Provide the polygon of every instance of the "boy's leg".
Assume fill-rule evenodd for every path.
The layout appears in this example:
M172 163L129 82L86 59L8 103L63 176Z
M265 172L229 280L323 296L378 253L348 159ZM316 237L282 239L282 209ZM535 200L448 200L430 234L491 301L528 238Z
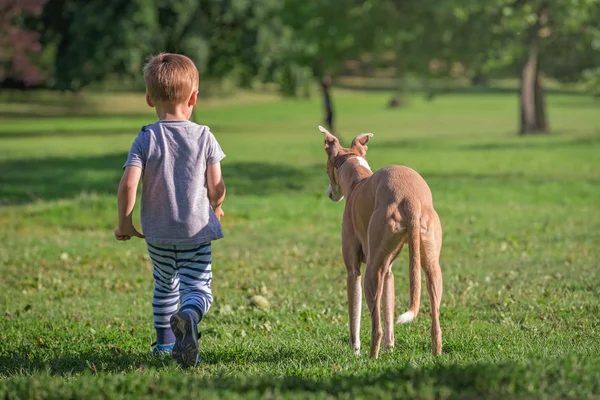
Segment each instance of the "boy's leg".
M176 269L176 262L174 246L166 245L157 246L148 244L148 251L153 264L154 287L152 304L154 317L154 326L156 330L157 344L162 345L173 344L176 340L170 324L170 318L176 313L179 300L180 281Z
M191 312L196 323L198 323L208 311L212 304L213 299L211 290L212 272L212 265L211 244L207 243L196 249L191 253L187 253L185 261L179 262L179 274L181 283L180 287L181 311L186 311Z
M176 246L178 254L177 258L178 272L180 279L180 289L181 307L178 313L171 318L171 323L176 339L173 356L179 364L185 367L195 366L198 361L198 334L197 325L209 309L212 303L212 295L210 286L212 278L211 259L211 248L210 243L196 246Z

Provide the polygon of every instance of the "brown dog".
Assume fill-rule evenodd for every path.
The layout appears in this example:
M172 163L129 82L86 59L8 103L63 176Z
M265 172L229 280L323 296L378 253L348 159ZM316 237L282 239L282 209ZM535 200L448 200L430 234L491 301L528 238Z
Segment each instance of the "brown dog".
M384 340L384 352L394 346L393 322L394 316L394 279L391 269L391 265L407 241L409 249L410 309L398 318L398 324L412 321L419 312L421 288L421 265L424 269L431 303L432 325L432 352L435 356L441 353L442 343L439 313L442 294L442 276L439 259L442 243L442 230L439 218L433 207L431 191L422 177L412 169L402 166L388 166L374 173L370 169L365 159L367 144L373 134L363 134L354 138L349 149L341 147L339 140L320 125L319 130L325 134L325 150L328 156L327 171L330 181L328 196L336 202L346 198L342 227L342 252L347 271L347 284L350 324L350 343L355 354L360 354L361 273L360 269L362 261L366 263L364 290L371 317L371 338L370 357L378 358L382 335ZM384 329L381 328L380 305L383 299Z

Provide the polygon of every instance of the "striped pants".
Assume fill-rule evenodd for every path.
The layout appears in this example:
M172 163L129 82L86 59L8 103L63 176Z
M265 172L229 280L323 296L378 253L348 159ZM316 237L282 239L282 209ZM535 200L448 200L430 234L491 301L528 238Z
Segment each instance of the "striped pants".
M177 312L178 303L181 303L181 308L192 308L202 318L210 308L213 299L210 285L212 278L211 244L207 243L199 245L154 245L147 243L148 251L153 264L154 288L152 305L153 309L155 328L170 328L170 317Z

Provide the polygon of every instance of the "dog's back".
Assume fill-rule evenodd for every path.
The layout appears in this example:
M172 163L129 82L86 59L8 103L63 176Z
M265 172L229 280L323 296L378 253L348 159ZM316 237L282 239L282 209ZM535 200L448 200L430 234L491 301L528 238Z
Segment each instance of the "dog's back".
M421 175L409 167L397 165L391 165L378 170L354 191L351 198L347 199L347 209L351 212L355 230L359 237L366 241L369 223L374 220L379 224L388 224L395 233L406 233L406 229L417 209L433 209L432 195L429 187Z

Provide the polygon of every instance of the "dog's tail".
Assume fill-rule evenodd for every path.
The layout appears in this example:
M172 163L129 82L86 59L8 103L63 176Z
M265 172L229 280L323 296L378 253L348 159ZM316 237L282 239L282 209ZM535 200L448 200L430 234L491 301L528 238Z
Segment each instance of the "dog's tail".
M409 226L409 237L408 241L409 251L409 274L410 296L410 306L409 310L398 317L397 323L406 323L410 322L416 318L419 312L421 292L421 260L420 251L421 209L420 205L413 205L410 214L412 217Z

